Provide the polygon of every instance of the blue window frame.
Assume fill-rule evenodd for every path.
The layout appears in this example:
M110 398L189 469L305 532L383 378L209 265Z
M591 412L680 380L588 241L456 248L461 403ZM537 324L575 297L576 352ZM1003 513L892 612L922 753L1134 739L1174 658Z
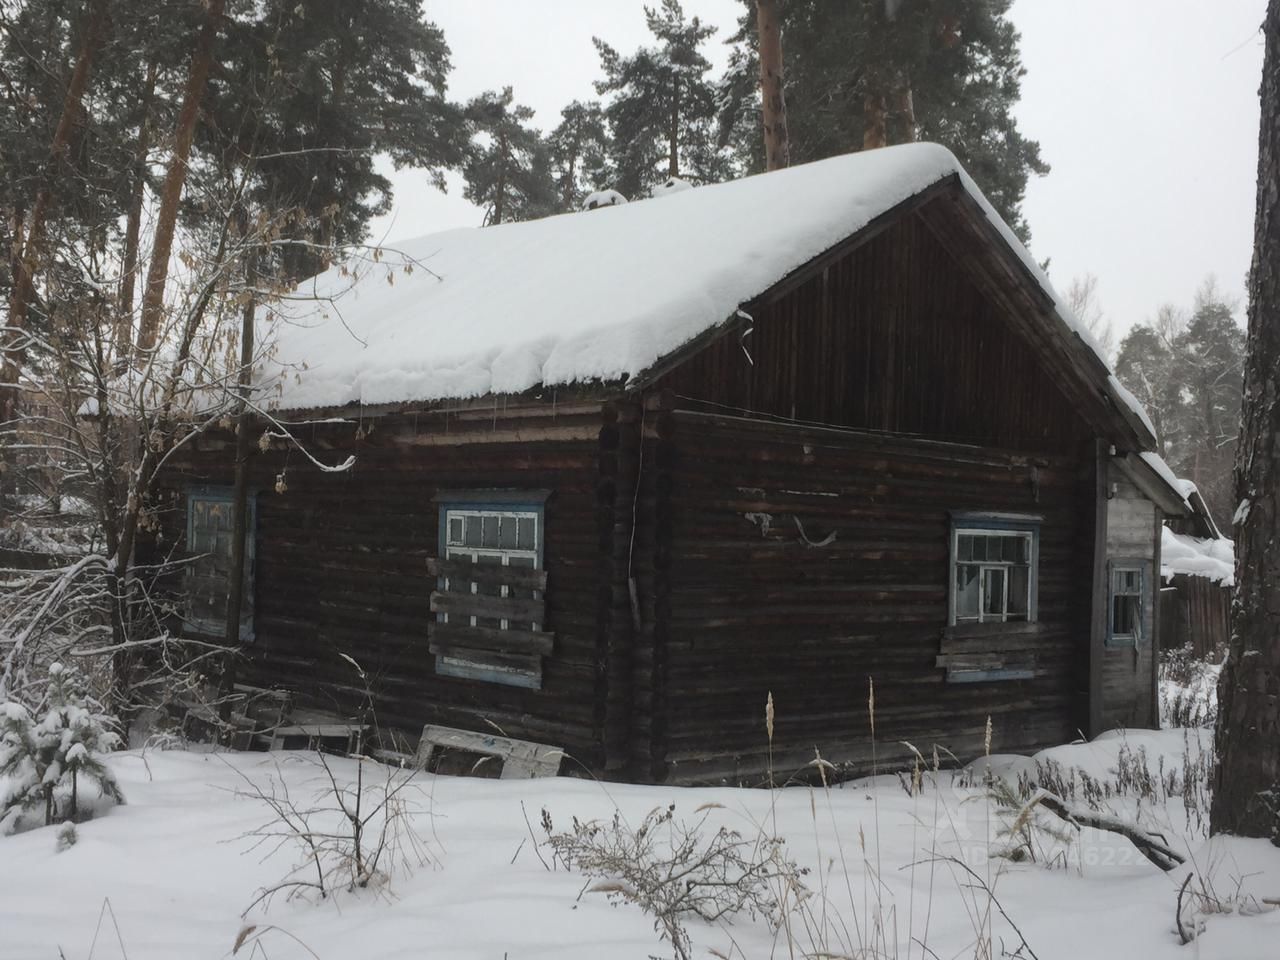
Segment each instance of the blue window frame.
M186 596L184 619L186 627L198 633L220 636L225 633L226 607L233 553L234 529L233 517L234 491L229 487L202 487L189 490L187 496L187 552L193 556L186 568L184 585ZM239 635L242 642L252 641L254 634L254 568L256 532L256 496L251 493L247 501L247 514L243 595Z
M1037 615L1040 518L1006 514L957 513L952 516L950 554L949 625L986 623L1018 623L1037 622Z
M1141 559L1114 559L1109 562L1109 589L1107 646L1138 648L1148 641L1150 632L1148 613L1149 568L1151 562Z
M439 556L446 559L469 559L474 563L543 569L545 510L545 496L534 492L504 491L482 491L469 494L443 494L439 495ZM541 688L541 670L532 666L525 668L473 662L460 655L436 654L436 673L446 676L486 681L535 689ZM470 616L466 625L502 630L513 629L541 632L543 624L537 621L509 621L505 619ZM472 582L469 587L474 594L494 590L496 596L513 596L512 586L493 586ZM541 591L532 590L528 599L542 599ZM439 622L449 622L449 614L436 614Z

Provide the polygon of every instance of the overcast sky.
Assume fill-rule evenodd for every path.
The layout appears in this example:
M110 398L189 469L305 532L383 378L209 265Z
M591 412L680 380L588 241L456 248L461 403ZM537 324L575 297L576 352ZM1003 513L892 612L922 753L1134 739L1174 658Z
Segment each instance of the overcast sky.
M1258 88L1262 57L1260 25L1266 0L1015 0L1011 16L1023 35L1022 54L1027 71L1018 116L1024 134L1038 140L1053 172L1029 186L1025 207L1036 259L1050 258L1051 278L1062 289L1078 274L1095 273L1102 307L1120 329L1149 318L1162 303L1188 304L1201 280L1211 272L1243 310L1245 275L1249 265L1257 162ZM450 96L462 100L484 90L512 84L518 100L536 109L538 125L550 128L567 102L590 97L600 69L591 38L597 34L624 52L648 41L641 0L426 0L427 15L442 27L453 54ZM395 210L373 224L375 238L393 240L481 222L479 211L463 200L456 179L446 196L433 189L421 173L395 172ZM742 6L737 0L683 0L686 11L722 28L716 41L728 34ZM727 54L717 41L708 52L718 72Z

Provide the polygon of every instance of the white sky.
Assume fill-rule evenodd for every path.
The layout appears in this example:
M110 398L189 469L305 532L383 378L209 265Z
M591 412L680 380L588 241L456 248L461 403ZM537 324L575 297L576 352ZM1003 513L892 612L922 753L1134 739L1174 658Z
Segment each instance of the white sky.
M1151 317L1161 303L1189 304L1199 282L1211 272L1242 307L1252 239L1262 45L1259 31L1266 0L1015 0L1011 16L1023 35L1022 54L1027 71L1018 116L1024 134L1038 140L1053 172L1029 185L1025 206L1037 259L1051 258L1050 273L1060 289L1081 272L1095 273L1102 307L1120 330ZM486 89L512 85L518 100L536 109L538 125L550 128L568 101L593 97L592 81L600 77L593 33L625 52L648 40L640 0L427 0L427 15L442 27L454 54L449 96L461 100ZM373 224L373 238L391 241L480 222L480 212L462 199L460 180L452 181L448 196L435 191L420 172L402 171L393 174L395 210ZM737 0L684 0L685 12L722 27L709 52L718 73L727 55L718 41L729 33L742 6Z

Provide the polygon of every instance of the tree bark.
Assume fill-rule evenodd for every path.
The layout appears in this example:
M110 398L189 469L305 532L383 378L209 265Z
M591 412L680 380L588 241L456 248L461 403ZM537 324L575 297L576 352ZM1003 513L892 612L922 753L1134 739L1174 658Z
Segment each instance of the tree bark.
M139 357L155 346L160 326L167 275L181 197L188 170L188 163L199 112L213 58L213 47L226 0L208 0L203 24L199 35L189 71L183 101L175 131L173 152L164 182L144 294L137 347Z
M142 100L142 113L135 153L134 182L126 221L118 311L113 339L114 355L118 361L128 358L132 348L132 319L141 223L146 187L146 159L150 144L150 109L157 81L157 64L153 62L149 65Z
M1264 24L1265 48L1261 93L1258 181L1253 259L1249 280L1248 330L1242 427L1236 462L1236 496L1241 505L1236 526L1236 582L1229 653L1219 679L1219 714L1216 733L1217 762L1210 831L1271 838L1280 844L1280 590L1280 388L1280 0L1270 0Z
M864 97L864 125L862 150L868 150L887 146L887 111L885 97L881 92L868 92Z
M766 167L768 171L785 168L789 165L789 141L783 79L782 25L776 0L756 0L762 99L762 118Z

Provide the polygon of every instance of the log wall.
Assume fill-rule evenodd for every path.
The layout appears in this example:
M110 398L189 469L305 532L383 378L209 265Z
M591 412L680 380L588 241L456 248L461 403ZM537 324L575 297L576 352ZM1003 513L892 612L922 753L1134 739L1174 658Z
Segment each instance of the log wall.
M858 770L910 761L903 739L928 752L933 743L966 757L981 753L987 716L993 719L993 750L1025 751L1073 737L1085 696L1078 664L1087 657L1090 583L1079 576L1092 553L1092 503L1079 456L1018 453L676 410L668 416L670 545L665 561L670 625L654 649L665 729L655 749L667 777L681 781L761 782L768 774L765 702L771 692L777 709L772 763L778 780L802 771L818 747L828 760ZM937 663L948 618L950 511L954 510L1010 511L1041 516L1039 610L1032 680L950 683ZM876 747L868 716L869 684L875 680Z
M257 491L256 634L242 678L251 684L290 686L310 707L354 712L362 695L360 680L341 654L355 658L371 679L379 725L415 738L427 722L503 734L562 746L591 770L603 767L603 728L621 722L610 698L618 692L600 679L616 603L612 564L615 489L603 484L601 448L618 447L617 410L592 402L388 414L362 421L298 428L299 437L313 454L333 464L355 453L355 467L344 473L322 474L279 441L251 458L252 484ZM544 659L541 690L438 675L428 645L431 596L437 582L426 562L439 554L437 491L478 489L552 490L545 509L546 630L554 633L554 649ZM214 431L177 456L166 476L166 531L169 542L182 542L185 522L185 490L191 485L231 483L232 439ZM286 489L276 493L276 480L283 471Z

